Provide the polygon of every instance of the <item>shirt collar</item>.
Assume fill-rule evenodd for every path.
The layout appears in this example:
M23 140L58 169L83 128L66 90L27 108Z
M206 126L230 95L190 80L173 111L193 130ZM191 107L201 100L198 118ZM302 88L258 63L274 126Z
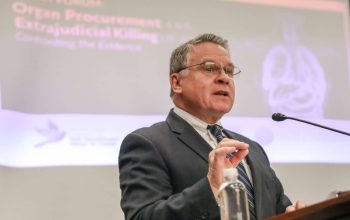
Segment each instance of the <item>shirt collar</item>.
M207 127L209 124L196 117L189 113L175 106L174 108L174 112L182 118L194 128L197 130L204 132L208 131L207 130ZM219 121L214 124L217 124L221 126L221 122Z

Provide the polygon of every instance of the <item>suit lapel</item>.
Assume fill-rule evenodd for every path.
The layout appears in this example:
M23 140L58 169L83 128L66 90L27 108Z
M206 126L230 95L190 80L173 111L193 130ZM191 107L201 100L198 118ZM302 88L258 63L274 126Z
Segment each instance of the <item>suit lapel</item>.
M209 153L212 149L208 143L196 132L192 126L191 126L184 120L171 110L166 120L171 130L176 134L178 139L197 154L200 157L207 162L208 162L208 155Z
M249 151L249 154L247 158L247 163L248 163L251 170L253 180L254 190L255 200L256 212L257 216L260 216L262 205L262 195L263 177L263 173L266 171L262 170L264 168L263 164L260 164L260 160L258 160L259 157L255 149L251 148Z

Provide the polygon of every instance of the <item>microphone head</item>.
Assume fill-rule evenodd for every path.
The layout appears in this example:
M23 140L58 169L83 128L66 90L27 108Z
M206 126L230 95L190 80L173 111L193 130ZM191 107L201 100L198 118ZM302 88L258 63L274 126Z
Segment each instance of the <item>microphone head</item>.
M286 119L286 116L284 114L280 113L275 113L272 115L272 119L275 121L282 121Z

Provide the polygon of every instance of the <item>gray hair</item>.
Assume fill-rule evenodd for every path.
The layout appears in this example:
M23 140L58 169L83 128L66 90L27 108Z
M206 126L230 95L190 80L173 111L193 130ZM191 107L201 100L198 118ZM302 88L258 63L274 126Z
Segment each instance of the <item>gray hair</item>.
M188 55L191 48L195 45L205 42L211 42L219 45L226 49L229 53L229 46L227 40L226 40L221 37L211 33L206 33L198 36L182 44L174 50L173 51L171 55L170 62L170 71L169 76L173 73L177 73L182 68L186 67L188 59ZM174 94L173 92L171 88L170 96L171 98Z

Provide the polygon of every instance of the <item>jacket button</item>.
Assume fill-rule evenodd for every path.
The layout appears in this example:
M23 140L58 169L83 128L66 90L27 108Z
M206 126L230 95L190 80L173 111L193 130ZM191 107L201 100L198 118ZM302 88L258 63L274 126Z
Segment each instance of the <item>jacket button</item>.
M204 220L208 218L208 214L209 213L205 212L200 215L200 219Z

